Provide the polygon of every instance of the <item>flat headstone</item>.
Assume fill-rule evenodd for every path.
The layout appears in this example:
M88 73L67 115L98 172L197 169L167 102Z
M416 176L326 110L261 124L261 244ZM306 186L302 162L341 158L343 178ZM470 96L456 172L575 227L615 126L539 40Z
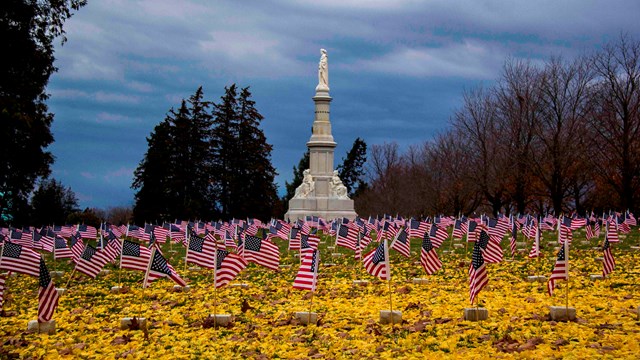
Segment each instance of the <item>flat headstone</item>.
M367 286L369 283L369 281L367 280L353 280L352 285L355 286Z
M601 247L597 246L596 247L592 247L592 250L601 250Z
M109 270L104 269L100 271L99 274L102 275L106 275L110 273L110 270Z
M558 243L554 241L549 241L551 242L547 242L547 246L556 246Z
M56 325L55 320L51 320L46 322L38 322L38 320L32 320L28 322L27 328L27 332L45 334L52 335L56 333Z
M112 292L110 293L117 294L121 293L122 287L118 286L113 286L110 291Z
M323 263L323 266L328 267L332 267L337 265L334 263Z
M330 250L334 250L335 248L335 246L327 246L327 249Z
M516 252L521 253L526 253L528 250L525 248L518 248L517 247Z
M232 319L232 318L231 314L210 314L210 317L214 319L215 325L224 327L229 325L231 323Z
M554 251L556 252L560 251L560 247L556 246L555 248L554 246Z
M344 255L341 253L332 253L331 256L334 257L341 257Z
M299 253L295 253L293 256L293 257L298 258L300 257L300 254Z
M121 330L129 330L132 323L132 317L124 317L126 318L121 318L120 327ZM136 319L140 327L144 327L147 325L146 320L146 318L142 317L141 317L136 318Z
M381 310L380 313L380 317L379 322L382 324L401 324L402 320L402 312L398 310L392 310L394 311L386 310Z
M64 271L51 271L50 274L51 277L54 278L59 278L63 276L64 275Z
M429 279L427 278L413 278L412 281L413 284L421 284L419 285L427 284L429 283Z
M488 310L485 308L465 308L464 311L464 319L468 321L479 321L486 320L488 317Z
M230 285L233 287L235 287L245 289L249 287L250 286L246 283L235 283Z
M301 324L307 325L312 324L317 324L317 313L313 312L295 312L294 317L299 320Z
M194 267L189 267L188 270L193 271L198 271L202 270L202 268L198 266L192 266Z
M547 279L547 277L543 275L537 275L533 276L528 276L527 278L527 282L545 282Z
M525 247L528 245L524 242L516 242L516 247Z
M634 250L640 250L640 246L631 246L630 248Z
M585 245L589 245L590 243L590 241L584 240L580 241L580 244Z
M596 257L595 256L594 261L598 261L600 262L604 261L604 258L602 257Z
M600 274L594 274L590 275L590 280L593 281L599 280L603 280L605 278Z
M177 253L177 251L175 250L170 250L167 252L172 253Z
M283 265L279 265L279 267L284 269L288 269L292 267L292 265L288 264L281 264Z
M190 291L190 287L189 285L183 286L185 287L178 285L174 285L173 288L174 291L176 292L180 291L184 292L188 292Z
M550 314L551 320L556 321L561 321L576 320L576 310L574 307L556 306L550 306Z
M443 254L447 254L451 252L452 251L447 250L443 250L442 252Z
M58 296L62 296L66 291L66 289L64 288L55 288L58 294Z
M453 244L453 246L454 248L459 249L464 248L464 245L462 244L455 243L457 244Z

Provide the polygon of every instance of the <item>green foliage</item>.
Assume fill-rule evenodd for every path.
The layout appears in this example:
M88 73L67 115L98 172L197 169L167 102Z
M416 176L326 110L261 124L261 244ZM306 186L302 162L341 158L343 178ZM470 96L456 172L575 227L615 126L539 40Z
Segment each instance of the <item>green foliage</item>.
M85 210L72 213L67 217L65 223L68 224L84 224L93 226L97 228L101 225L102 219L97 215L95 209L85 208Z
M27 200L38 178L45 178L50 172L50 166L53 162L53 155L44 149L54 141L50 128L54 115L49 113L46 101L49 95L45 91L50 75L55 72L53 40L60 35L64 41L63 23L72 15L71 11L78 9L86 4L85 0L41 1L5 0L0 7L0 38L4 39L4 54L11 54L3 57L3 65L0 69L0 136L3 140L0 144L0 191L6 194L5 204L12 203L11 213L14 217L13 225L27 224L29 207Z
M165 220L178 218L247 217L270 218L277 199L274 178L276 174L270 160L271 147L259 126L263 118L255 108L248 88L241 89L239 95L236 84L226 88L220 104L204 101L201 87L187 101L183 101L178 111L171 109L164 121L158 124L148 139L149 148L135 172L132 188L137 189L134 217L137 222Z
M65 188L62 183L53 179L41 180L37 190L35 191L31 201L32 211L31 217L32 221L32 225L39 226L57 224L59 225L64 224L68 216L77 210L78 203L74 192L69 187Z
M366 184L364 180L364 165L366 161L367 147L366 143L358 137L354 142L351 149L347 154L346 158L343 158L343 162L337 168L340 178L348 190L350 196L351 196L362 191L366 188Z

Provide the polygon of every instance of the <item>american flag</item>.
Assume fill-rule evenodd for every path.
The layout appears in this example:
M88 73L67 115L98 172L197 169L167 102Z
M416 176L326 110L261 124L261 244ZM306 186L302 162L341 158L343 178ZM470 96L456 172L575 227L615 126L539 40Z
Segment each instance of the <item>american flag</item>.
M562 222L560 223L559 236L558 243L563 244L566 240L570 244L572 241L572 233L571 228L572 222L571 218L567 217L564 217Z
M615 267L615 261L613 257L609 240L605 237L603 249L604 254L603 257L603 277L605 277L613 271Z
M43 259L41 257L39 264L39 287L38 296L39 300L38 309L38 322L43 322L50 321L57 307L59 297L58 293L50 276L50 274Z
M477 242L479 242L483 252L483 260L488 263L498 263L502 261L503 257L503 251L499 243L493 240L484 229L482 229L479 238Z
M477 222L474 220L469 220L468 222L467 235L467 242L475 242L477 238Z
M454 239L462 239L465 232L464 227L465 223L463 223L462 219L459 219L455 221L453 229L452 235Z
M637 221L632 212L626 212L625 216L625 220L624 222L628 224L630 226L637 226Z
M294 280L293 284L293 288L301 290L307 290L316 291L318 270L320 258L319 250L315 249L313 251L306 253L302 260L299 270Z
M353 228L348 225L340 224L336 236L336 245L344 247L355 251L358 234L357 233L357 229Z
M53 227L53 231L57 233L60 236L67 238L73 235L75 230L73 226L55 226Z
M30 248L32 247L32 237L29 232L25 232L13 229L9 237L9 241L15 244Z
M160 278L168 277L182 287L186 286L186 282L178 275L174 268L170 265L157 248L153 248L152 253L152 258L150 266L148 267L148 271L145 283L146 287L151 282Z
M439 248L445 240L446 240L448 236L447 231L442 228L440 228L436 223L432 224L431 225L429 232L429 237L434 247Z
M608 224L607 228L606 237L610 243L615 243L619 242L619 238L618 234L616 230L615 221L613 220Z
M66 240L58 236L56 236L55 241L54 254L54 258L56 259L67 258L71 258L74 256L73 255L67 244Z
M408 235L411 237L420 237L428 228L428 223L413 219L409 219L409 228Z
M517 231L518 229L515 221L512 221L512 225L510 241L510 246L511 254L512 258L515 255L516 249Z
M103 255L107 262L114 262L120 254L122 250L122 244L120 240L118 240L111 232L107 240L108 242L106 246L102 250ZM110 236L113 235L113 237Z
M568 280L568 273L567 260L565 256L565 248L566 247L562 246L558 254L557 259L547 284L549 296L552 296L555 288L555 284L557 280Z
M6 288L6 279L10 274L11 273L8 273L4 274L0 274L0 311L2 310L4 301L4 292Z
M2 253L0 256L0 269L10 271L21 273L37 277L40 273L40 269L39 267L41 255L29 248L21 246L21 245L9 242L4 242L2 249Z
M315 235L308 234L302 234L300 240L300 254L302 258L301 259L308 253L312 252L315 250L317 250L319 242L319 238Z
M594 224L595 226L595 221L591 220L586 224L585 230L586 240L588 241L595 237L593 229Z
M95 278L105 265L108 261L101 252L97 250L91 245L86 245L82 254L77 260L75 270L80 272L92 278Z
M95 240L97 236L97 230L94 226L86 225L82 224L84 225L78 225L77 230L77 231L83 239L86 239Z
M404 228L397 233L390 246L393 250L394 249L407 258L410 257L410 249L409 238L407 233Z
M189 241L189 245L187 255L187 261L206 268L213 269L215 266L215 258L216 245L213 241L208 241L204 238L198 236L193 232Z
M299 250L300 248L300 244L301 230L296 226L292 227L291 227L288 239L289 239L288 249L291 250Z
M147 270L151 255L151 250L139 244L132 242L128 240L124 240L122 247L122 253L121 258L120 267L123 268L142 271L146 272Z
M536 225L536 232L533 243L532 248L529 254L529 258L535 258L539 256L540 254L539 248L540 240L540 227Z
M72 235L70 239L71 245L70 244L72 254L72 258L75 263L82 254L85 246L79 233L76 233L76 235Z
M244 257L247 261L252 262L270 269L278 271L279 269L279 262L280 256L278 246L268 240L263 240L255 236L247 235L244 239L243 253Z
M472 261L469 268L470 301L472 304L481 290L488 282L488 276L483 254L484 253L483 244L487 244L490 240L488 234L484 231L482 231L478 241L474 244L474 248L472 256Z
M364 256L363 261L366 271L370 274L374 276L378 277L383 280L390 280L390 271L388 257L387 241L385 238L379 245L376 249L374 249Z
M430 276L442 268L442 263L439 259L435 250L430 240L428 233L425 232L421 247L421 252L420 261L425 270Z
M601 225L602 219L597 219L595 222L594 226L594 230L595 236L597 239L600 235Z
M157 241L162 244L166 242L167 237L168 237L170 232L169 229L163 227L165 226L160 226L154 225L154 229L153 230Z
M33 241L34 243L34 248L40 249L49 252L53 252L54 243L54 239L56 235L54 232L47 228L43 228L39 233L34 231Z
M224 235L224 240L225 246L226 248L235 249L237 245L236 244L231 234L230 230L225 230Z
M282 239L288 239L289 232L290 228L289 225L279 220L274 220L275 224L270 225L270 234L271 234Z
M247 261L238 254L230 253L229 251L218 249L215 256L216 266L214 282L216 288L220 288L226 285L236 277L247 265Z

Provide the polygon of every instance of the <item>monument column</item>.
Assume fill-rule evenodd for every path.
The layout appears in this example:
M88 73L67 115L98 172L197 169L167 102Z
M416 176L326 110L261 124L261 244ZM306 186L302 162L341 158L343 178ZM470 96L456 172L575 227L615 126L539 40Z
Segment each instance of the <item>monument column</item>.
M285 217L290 220L294 220L308 216L319 216L328 220L338 217L346 217L353 219L356 215L354 208L353 200L348 198L346 189L337 175L334 171L334 150L337 144L333 139L330 118L330 104L332 100L329 94L328 77L328 60L326 50L322 49L318 72L318 82L313 99L315 106L315 111L311 137L307 144L310 154L310 168L306 171L303 182L296 190L296 194L289 202L289 209Z

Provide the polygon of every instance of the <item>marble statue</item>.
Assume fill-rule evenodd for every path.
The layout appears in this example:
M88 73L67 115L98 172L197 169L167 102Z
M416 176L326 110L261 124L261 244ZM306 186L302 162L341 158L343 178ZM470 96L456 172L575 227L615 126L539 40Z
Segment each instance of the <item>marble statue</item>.
M330 184L331 188L331 194L335 197L343 199L348 199L347 189L346 187L342 182L338 175L338 171L334 169L332 179Z
M315 182L314 182L309 169L305 169L303 173L303 180L300 186L297 187L295 193L294 198L305 198L314 192L315 188Z
M329 90L329 85L328 60L327 53L325 49L321 49L321 55L318 67L318 74L319 82L316 90L322 89Z

